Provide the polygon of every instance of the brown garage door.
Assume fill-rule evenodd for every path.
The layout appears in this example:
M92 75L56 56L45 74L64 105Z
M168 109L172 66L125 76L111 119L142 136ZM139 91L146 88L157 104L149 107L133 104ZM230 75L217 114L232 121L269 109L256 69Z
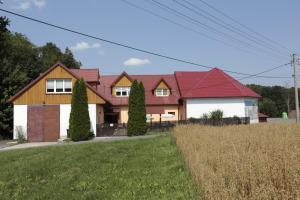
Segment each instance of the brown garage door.
M28 106L27 118L28 120L28 127L27 131L28 141L31 142L53 141L57 141L58 137L59 139L60 118L60 114L59 105L44 105L40 106Z

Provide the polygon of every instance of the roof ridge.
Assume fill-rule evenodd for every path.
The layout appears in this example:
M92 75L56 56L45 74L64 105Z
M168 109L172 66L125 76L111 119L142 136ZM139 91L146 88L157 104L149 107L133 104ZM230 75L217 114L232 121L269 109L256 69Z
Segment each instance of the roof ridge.
M81 68L77 69L73 68L70 70L99 70L99 68Z
M232 85L242 93L240 94L244 94L244 93L241 89L241 88L236 85L236 83L240 83L235 79L234 79L230 76L222 71L221 71L223 76L228 80L229 80Z
M186 94L191 92L191 90L197 89L197 88L199 85L200 84L204 82L211 73L213 71L209 70L211 71L207 71L207 72L202 79L202 80L199 81L195 86L195 87L192 87L194 88L188 90L188 92L184 95L188 95Z

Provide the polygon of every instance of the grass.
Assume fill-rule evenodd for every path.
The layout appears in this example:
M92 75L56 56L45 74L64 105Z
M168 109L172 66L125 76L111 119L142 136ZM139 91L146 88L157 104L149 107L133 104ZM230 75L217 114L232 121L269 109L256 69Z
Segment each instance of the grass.
M185 169L182 161L175 145L171 141L170 136L162 136L156 138L140 140L124 141L106 142L38 148L5 152L0 152L0 199L93 199L198 199L196 188L189 174Z
M195 181L198 185L198 189L203 193L205 199L300 199L300 124L258 124L256 125L249 125L218 127L212 127L196 125L191 125L179 126L174 129L174 133L178 147L182 153Z

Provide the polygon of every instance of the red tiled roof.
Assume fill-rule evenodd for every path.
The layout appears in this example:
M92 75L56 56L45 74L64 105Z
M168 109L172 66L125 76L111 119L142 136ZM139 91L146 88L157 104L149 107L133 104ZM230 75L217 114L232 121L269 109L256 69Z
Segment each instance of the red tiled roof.
M251 97L258 98L261 96L256 93L239 82L221 70L217 68L213 68L212 70L205 72L196 72L198 71L190 72L175 72L175 76L179 87L182 98L212 98L235 97Z
M82 78L87 82L98 82L99 80L99 70L97 69L71 69L69 70L78 76L78 77Z
M142 81L144 85L145 89L146 103L148 105L177 105L179 100L180 96L175 77L173 74L169 74L165 75L130 75L131 80L135 80ZM98 92L102 95L106 97L106 99L114 105L128 105L128 98L126 97L116 97L112 95L111 85L112 87L112 85L119 76L117 75L110 75L108 76L100 76L100 84L98 87ZM170 96L166 97L158 97L153 94L153 91L158 81L159 81L162 79L167 83L171 90L171 92Z

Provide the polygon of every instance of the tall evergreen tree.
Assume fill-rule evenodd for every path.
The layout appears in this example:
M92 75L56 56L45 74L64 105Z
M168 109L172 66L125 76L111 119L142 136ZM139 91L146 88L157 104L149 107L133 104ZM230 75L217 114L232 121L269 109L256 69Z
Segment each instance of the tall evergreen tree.
M139 114L139 124L140 134L145 134L147 131L146 114L146 110L145 97L145 89L142 81L141 83L140 81L139 86L139 99L138 106L140 111Z
M135 80L132 85L131 88L129 99L129 104L128 117L129 115L128 123L128 127L127 131L129 136L136 135L141 135L145 134L147 129L146 121L146 117L145 96L145 92L144 87L142 82L139 83Z
M139 129L138 125L139 113L140 112L138 106L139 87L138 81L134 80L131 86L129 98L128 114L128 118L127 131L128 136L139 135Z
M74 84L73 90L71 106L71 110L69 122L69 133L68 133L70 137L73 141L77 141L86 140L91 136L90 131L90 121L88 107L88 102L86 85L83 79L76 81L75 86Z

